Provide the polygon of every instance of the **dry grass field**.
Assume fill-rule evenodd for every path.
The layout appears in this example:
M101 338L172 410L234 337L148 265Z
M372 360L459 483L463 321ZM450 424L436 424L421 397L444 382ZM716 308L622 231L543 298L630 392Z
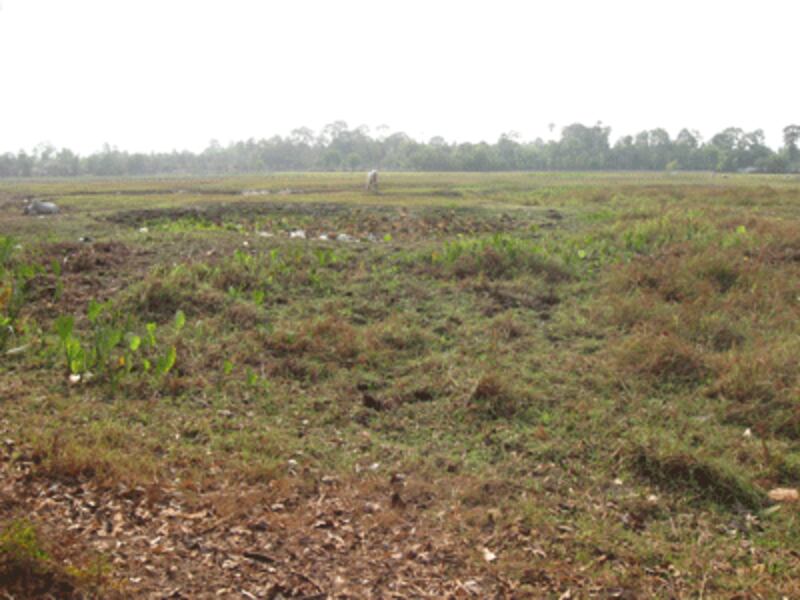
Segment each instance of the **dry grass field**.
M363 174L295 174L222 178L5 180L0 185L0 589L17 598L604 598L771 598L800 596L800 502L790 501L800 478L800 178L696 174L382 174L378 195L363 192ZM59 204L58 216L22 216L25 198L42 198Z

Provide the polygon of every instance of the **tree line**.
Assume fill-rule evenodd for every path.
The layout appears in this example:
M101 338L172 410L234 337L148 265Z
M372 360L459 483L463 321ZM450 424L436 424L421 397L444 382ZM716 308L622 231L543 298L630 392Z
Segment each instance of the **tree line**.
M0 154L0 177L107 176L134 176L172 174L220 174L274 171L351 171L374 168L390 170L430 171L598 170L688 170L779 173L800 172L800 125L789 125L783 129L783 146L777 150L767 147L762 129L749 132L731 126L705 141L697 131L682 129L674 139L663 129L655 129L621 137L612 144L610 140L611 129L601 123L590 126L577 123L562 128L559 139L523 141L514 133L504 134L494 143L450 143L438 136L426 142L416 141L404 133L372 134L367 127L349 128L345 122L337 121L317 132L305 127L293 130L290 135L237 142L224 146L213 140L203 152L131 153L106 145L98 152L83 157L68 149L42 145L30 152Z

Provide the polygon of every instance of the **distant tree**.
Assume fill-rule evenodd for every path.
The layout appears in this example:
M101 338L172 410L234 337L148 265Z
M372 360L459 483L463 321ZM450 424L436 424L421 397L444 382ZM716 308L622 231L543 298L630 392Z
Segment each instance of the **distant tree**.
M336 149L330 149L325 152L323 159L323 166L327 169L331 170L335 170L340 168L342 162L342 158L340 154Z
M675 141L675 144L693 150L697 149L699 147L700 141L699 135L695 132L690 131L684 127L678 134Z
M699 134L684 128L678 134L675 139L673 146L673 155L675 162L676 160L680 168L687 169L696 168L697 160L697 151L700 146L700 139Z
M290 138L291 142L298 145L310 146L315 142L314 131L307 127L300 127L291 131Z
M614 168L626 170L632 170L639 167L637 159L638 157L638 150L634 145L634 137L629 135L621 138L615 143L612 154L614 159L613 164Z
M338 139L342 134L348 130L347 122L343 121L336 121L325 126L324 127L318 139L319 142L324 145L328 145Z
M660 128L649 131L649 147L651 156L650 163L650 168L658 170L663 170L671 159L672 147L672 142L668 133L666 130Z
M509 132L501 135L496 145L496 151L500 168L506 170L514 170L520 167L520 163L519 159L520 151L519 134L515 132Z
M346 161L346 166L350 171L354 171L360 168L361 164L361 158L356 152L352 152L347 156Z
M566 127L562 131L562 138L559 144L558 153L563 167L569 169L599 169L605 167L608 159L610 128L604 127L599 123L593 127L590 127L577 123Z
M784 155L772 154L766 157L760 158L756 162L754 166L760 171L768 173L786 173L789 169L789 163L787 159Z
M33 173L35 163L35 159L22 150L17 155L16 160L17 166L15 176L30 177Z
M791 162L797 160L800 155L800 151L798 149L798 142L800 142L800 125L789 125L783 129L784 148L788 158Z
M776 172L800 169L800 124L784 128L784 145L779 154L767 147L763 130L746 131L732 126L705 142L697 132L683 128L673 141L666 130L659 128L621 137L611 146L609 141L610 129L599 122L592 126L575 123L562 129L560 138L523 142L516 132L503 133L495 143L450 143L440 136L433 137L426 143L416 141L401 131L387 135L385 126L373 133L364 125L351 130L343 120L327 124L319 134L306 127L295 128L287 137L276 136L266 139L248 139L223 146L213 139L201 153L179 152L146 154L125 152L107 144L98 152L82 158L68 149L58 149L49 144L41 144L31 151L0 155L0 177L71 176L84 174L109 176L184 173L202 174L325 169L329 170L370 168L448 171L454 170L489 171L519 169L538 170L623 169L713 169L730 171L754 168L761 171Z

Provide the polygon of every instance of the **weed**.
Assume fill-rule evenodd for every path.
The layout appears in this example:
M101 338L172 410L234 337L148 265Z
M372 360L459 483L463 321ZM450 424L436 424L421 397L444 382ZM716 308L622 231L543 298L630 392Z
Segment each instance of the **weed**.
M9 342L21 333L19 320L20 314L26 303L26 290L30 282L43 269L38 265L14 260L14 256L18 244L10 237L0 235L0 352L8 346Z
M91 300L87 310L87 319L91 329L91 334L82 340L75 328L75 319L70 315L61 315L54 321L54 328L59 340L61 352L64 357L66 369L69 374L77 376L86 376L91 373L92 379L100 380L105 379L116 383L122 374L129 374L138 366L145 372L149 372L154 362L156 373L163 378L173 369L177 358L176 346L171 345L162 352L158 352L156 336L157 325L153 323L146 323L144 337L131 331L126 332L113 316L102 317L111 307L111 303L101 303ZM185 326L186 318L184 312L179 309L175 315L172 336L177 337ZM137 362L137 356L144 353L141 357Z

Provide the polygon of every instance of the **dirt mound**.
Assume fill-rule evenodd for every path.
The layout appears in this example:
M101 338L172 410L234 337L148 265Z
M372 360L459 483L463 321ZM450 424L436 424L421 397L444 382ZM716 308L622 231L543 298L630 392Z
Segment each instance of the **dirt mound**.
M262 226L271 231L285 229L292 220L297 220L309 237L316 238L321 235L335 238L339 233L361 238L378 239L388 234L393 238L414 239L462 234L467 235L502 232L528 228L534 221L532 217L520 218L473 208L429 208L418 210L381 205L364 207L333 203L259 202L232 202L168 208L139 209L117 212L107 217L106 221L131 227L154 226L184 220L221 226L225 223L237 223L247 229L251 227L254 218L258 218Z
M276 215L327 216L344 212L350 210L347 206L333 203L275 203L233 202L231 203L217 203L183 207L155 209L138 209L118 212L106 217L106 220L113 223L138 227L147 224L183 219L207 220L212 222L221 223L223 218L233 219L254 216Z
M54 260L62 264L62 272L73 273L82 273L96 271L103 272L126 264L133 252L123 243L112 241L105 241L94 243L82 243L64 242L43 246L42 253L46 264L51 264Z
M85 307L91 299L104 301L110 298L127 283L142 275L152 262L151 252L143 250L135 250L122 243L113 240L94 243L62 242L42 246L41 250L31 261L44 267L45 271L35 276L28 284L26 291L27 311L33 316L46 322L63 312L72 312L78 307Z

